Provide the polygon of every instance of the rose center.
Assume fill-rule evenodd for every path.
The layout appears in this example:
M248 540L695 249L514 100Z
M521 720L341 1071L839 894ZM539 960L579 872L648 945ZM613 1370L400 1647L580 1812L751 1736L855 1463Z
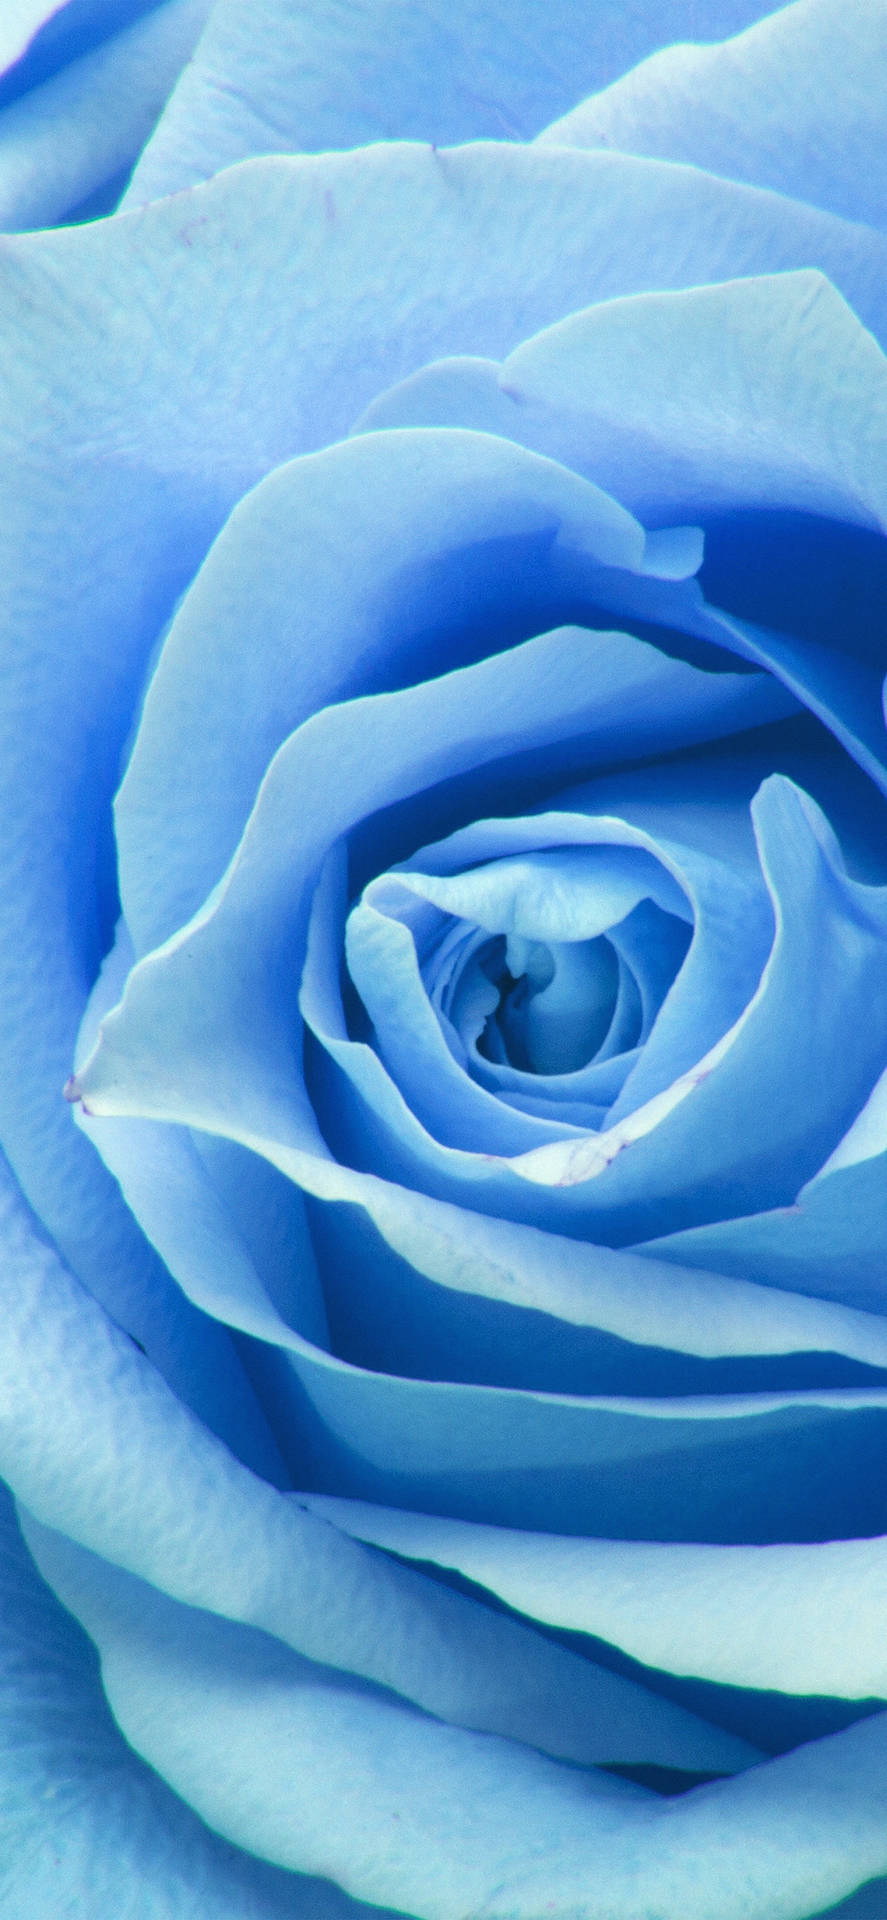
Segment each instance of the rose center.
M490 1061L540 1075L575 1072L595 1057L616 1015L620 966L611 942L603 937L581 942L537 942L514 934L487 942L477 953L471 967L487 984L494 1000L477 1043L478 1051Z

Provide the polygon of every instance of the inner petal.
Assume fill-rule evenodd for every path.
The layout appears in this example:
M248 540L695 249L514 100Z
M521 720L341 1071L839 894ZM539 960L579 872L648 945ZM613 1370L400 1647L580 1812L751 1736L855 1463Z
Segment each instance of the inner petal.
M626 843L617 821L596 822L592 844L532 847L443 874L405 867L375 877L349 914L345 940L348 970L363 1010L351 1035L368 1041L413 1111L436 1137L478 1151L511 1151L499 1137L529 1123L560 1131L598 1130L636 1059L636 1050L683 961L691 936L692 910L683 890L647 847Z
M478 1041L478 1050L492 1059L503 1059L523 1071L547 1075L573 1072L593 1059L610 1029L616 1009L620 968L612 943L604 937L586 941L546 943L511 934L478 956L497 990L497 1002Z

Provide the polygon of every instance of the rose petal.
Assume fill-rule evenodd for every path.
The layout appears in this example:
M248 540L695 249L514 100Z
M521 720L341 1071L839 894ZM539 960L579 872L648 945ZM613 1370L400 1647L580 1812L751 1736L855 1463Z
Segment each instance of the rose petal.
M763 1285L773 1284L883 1312L885 1297L884 1243L887 1230L887 1154L881 1153L833 1172L814 1175L787 1207L702 1226L650 1240L649 1244L658 1257L746 1276Z
M746 1746L690 1716L477 1604L355 1548L246 1469L194 1419L45 1247L25 1238L13 1215L5 1240L8 1293L3 1321L1 1465L32 1511L183 1599L256 1625L322 1663L343 1666L412 1696L441 1717L523 1738L573 1760L654 1758L691 1769L745 1764L752 1756Z
M582 1913L590 1885L609 1920L636 1920L639 1898L667 1920L710 1920L712 1875L717 1876L721 1920L801 1920L886 1867L883 1773L887 1715L881 1714L730 1781L664 1802L607 1775L561 1768L525 1747L440 1726L348 1681L335 1680L258 1634L180 1605L29 1523L31 1549L99 1640L105 1684L127 1737L216 1828L267 1859L333 1877L352 1894L391 1902L429 1920L460 1920L467 1911L532 1920L550 1904Z
M385 139L421 138L445 145L481 138L526 140L585 92L614 78L651 49L699 25L699 8L689 0L661 0L626 10L615 0L597 6L591 19L578 15L570 0L482 0L482 4L410 7L391 0L352 0L345 13L330 4L294 10L287 0L222 0L140 164L127 197L131 205L181 190L231 164L258 154L351 147ZM759 16L761 0L708 0L706 24L712 33L728 32Z
M523 639L569 596L594 592L604 568L643 568L644 536L637 522L613 500L556 465L488 436L433 433L388 435L349 443L278 469L235 510L175 620L152 684L116 814L123 906L139 954L168 936L198 907L232 856L273 752L299 724L334 700L438 673L490 647L492 635ZM583 569L576 581L569 570L572 554Z
M720 46L669 46L544 132L544 141L613 148L683 162L808 200L851 219L885 223L887 200L880 170L869 163L882 138L882 96L869 77L882 69L887 53L883 12L864 0L794 0Z
M3 1821L2 1898L8 1912L32 1920L57 1920L60 1912L150 1914L153 1920L247 1920L359 1920L362 1913L333 1887L295 1878L243 1854L213 1835L125 1745L102 1694L94 1648L44 1585L22 1543L10 1498L4 1489L0 1509L0 1581L3 1613L2 1732L0 1739L0 1799Z
M499 384L515 406L520 437L532 435L537 421L548 438L559 435L559 456L655 524L749 507L792 508L887 528L887 360L835 288L819 273L802 272L743 280L677 293L652 293L602 304L563 320L517 348L502 364Z
M561 742L580 737L585 767L594 741L620 740L630 714L636 750L641 750L641 711L649 713L648 751L669 735L669 744L751 716L759 689L744 678L702 674L665 659L644 643L575 629L563 629L413 689L329 708L305 724L277 753L227 881L187 927L133 969L121 1008L104 1020L99 1050L77 1076L89 1110L158 1118L181 1117L212 1132L277 1131L281 1141L300 1139L305 1109L294 1045L293 975L300 967L305 895L323 856L355 823L409 797L415 819L415 792L489 765L501 793L503 754L544 749L546 774L551 778ZM328 791L328 768L338 767L335 794ZM250 1004L248 1021L236 1010Z
M167 0L7 106L0 117L0 228L19 231L53 223L132 163L155 124L168 91L192 49L211 0Z
M457 1570L532 1618L610 1641L650 1667L746 1687L864 1699L887 1696L887 1667L883 1631L887 1573L887 1539L850 1540L807 1546L732 1547L587 1540L493 1528L307 1494L306 1505L355 1537L408 1558Z

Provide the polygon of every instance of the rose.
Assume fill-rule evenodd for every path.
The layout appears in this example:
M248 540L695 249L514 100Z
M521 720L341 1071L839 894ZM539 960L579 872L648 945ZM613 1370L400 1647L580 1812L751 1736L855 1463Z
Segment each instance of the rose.
M11 681L6 1140L20 1183L67 1266L9 1198L3 1463L39 1566L99 1647L106 1691L124 1733L181 1797L114 1743L82 1644L14 1558L20 1646L11 1760L19 1777L11 1899L30 1914L63 1898L104 1913L132 1888L144 1911L285 1912L335 1899L304 1871L410 1912L811 1915L884 1868L877 1717L858 1704L881 1691L879 1497L883 870L879 863L881 733L873 698L881 355L839 296L806 268L823 267L876 325L879 244L869 230L665 165L491 146L461 154L405 150L256 165L125 221L15 244L9 314L21 315L8 414L41 478L9 493L10 565L22 555L23 682ZM117 836L128 925L147 957L135 971L122 932L91 999L80 1050L87 1061L99 1015L127 992L79 1086L132 1213L60 1112L58 1082L116 913L104 812L126 746ZM595 1050L619 971L637 1059L612 1126L591 1110L612 1065L589 1068L579 1129L535 1112L545 1072ZM821 9L792 10L740 44L749 62L794 48L841 106ZM347 836L359 898L340 932L336 860ZM706 525L708 610L694 590L694 518ZM174 613L132 740L146 653ZM356 994L338 1011L332 961L344 945ZM298 985L309 1036L304 1065L291 1052ZM34 1819L56 1847L35 1890ZM33 442L46 390L53 402L45 457ZM666 1800L650 1788L735 1774ZM467 1575L468 1596L410 1560ZM819 200L851 213L834 170ZM790 186L791 141L765 181ZM216 271L232 307L219 313L206 294Z

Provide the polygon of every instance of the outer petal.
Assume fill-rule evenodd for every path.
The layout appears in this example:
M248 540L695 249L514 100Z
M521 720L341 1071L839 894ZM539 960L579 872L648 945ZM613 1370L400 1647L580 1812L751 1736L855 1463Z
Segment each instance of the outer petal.
M4 1319L2 1462L14 1486L35 1512L184 1600L257 1627L312 1660L343 1667L408 1696L447 1719L528 1740L573 1761L653 1759L693 1769L747 1764L754 1755L746 1745L535 1635L515 1623L362 1550L248 1472L194 1420L45 1248L26 1239L21 1228L8 1235L8 1294Z
M327 1676L260 1636L177 1604L41 1529L27 1527L34 1552L97 1637L113 1707L129 1738L215 1826L269 1859L329 1875L356 1895L394 1903L425 1920L461 1920L466 1911L525 1920L550 1911L609 1920L635 1920L645 1906L667 1920L711 1920L711 1887L718 1890L719 1920L802 1920L887 1867L883 1770L887 1715L880 1714L744 1775L666 1802L605 1775L561 1768L526 1748L437 1725L383 1697Z
M887 528L887 360L851 310L822 276L811 272L735 282L678 293L653 293L603 304L566 319L516 349L501 366L500 385L514 404L519 434L561 434L560 456L654 524L751 508L794 509Z
M885 223L887 199L882 170L870 164L883 139L883 91L871 76L882 72L887 55L887 18L882 7L867 0L795 0L721 46L670 46L546 131L544 140L598 146L682 161L807 200L850 218Z
M720 35L760 16L760 0L709 0L701 9L690 0L667 0L626 9L615 0L601 0L589 14L566 0L460 0L448 7L403 0L353 0L344 8L319 0L295 8L285 0L222 0L134 178L128 197L134 205L193 184L235 162L261 153L347 148L382 139L426 138L445 145L481 137L526 140L586 91L606 83L651 49L694 28Z
M19 230L50 224L76 208L106 182L123 178L156 122L168 90L184 64L203 23L211 0L169 0L10 104L0 116L0 228Z
M94 1648L41 1581L23 1545L8 1492L0 1489L0 1582L3 1628L0 1668L0 1901L5 1920L60 1920L60 1915L114 1915L114 1920L234 1920L359 1920L362 1913L333 1887L287 1874L249 1857L214 1836L127 1747L112 1720L101 1687Z
M789 1540L877 1532L883 1523L883 1479L879 1467L887 1394L878 1386L691 1399L585 1398L398 1378L350 1366L292 1336L288 1349L301 1392L292 1396L287 1438L295 1471L322 1489L509 1525L662 1539ZM225 1580L240 1590L261 1549L249 1514L256 1506L281 1537L288 1610L297 1602L291 1571L300 1529L272 1494L204 1435L121 1334L117 1346L74 1293L87 1351L99 1340L99 1357L87 1360L98 1380L113 1366L128 1378L125 1394L103 1404L104 1446L91 1434L89 1448L45 1424L45 1377L71 1365L71 1304L28 1321L28 1343L9 1347L9 1378L17 1389L7 1471L17 1490L46 1519L117 1559L139 1552L138 1570L194 1604L207 1604L207 1588L173 1584L195 1578L193 1514L225 1557ZM365 1205L390 1220L396 1189L309 1156L264 1147L319 1198ZM340 1599L323 1614L313 1547L309 1620L326 1657L343 1666L362 1617L352 1579L330 1562L330 1580ZM124 1410L136 1423L121 1466L137 1475L137 1498L113 1493L111 1470ZM181 1570L151 1573L164 1536L176 1543L184 1514L191 1534ZM161 1442L170 1447L169 1470L159 1479L150 1467L150 1500L140 1476ZM76 1426L86 1416L75 1380L61 1398ZM437 1654L423 1670L433 1686L449 1675ZM106 1493L96 1516L91 1475L97 1475ZM73 1480L70 1459L82 1455L85 1485ZM123 1541L117 1516L122 1505L133 1517ZM406 1229L395 1213L389 1231L396 1245ZM49 1346L44 1363L34 1336L39 1325ZM242 1551L235 1542L238 1520L249 1528ZM391 1634L391 1657L401 1658L400 1636ZM460 1232L471 1232L471 1216L460 1213ZM20 1310L27 1314L29 1298L19 1287ZM194 1489L183 1507L185 1474ZM51 1467L60 1447L64 1467Z
M588 1540L489 1528L319 1496L306 1496L306 1504L359 1538L407 1557L455 1569L531 1617L615 1643L649 1666L738 1685L788 1692L887 1698L887 1668L883 1632L887 1577L887 1538L799 1546L735 1547Z

